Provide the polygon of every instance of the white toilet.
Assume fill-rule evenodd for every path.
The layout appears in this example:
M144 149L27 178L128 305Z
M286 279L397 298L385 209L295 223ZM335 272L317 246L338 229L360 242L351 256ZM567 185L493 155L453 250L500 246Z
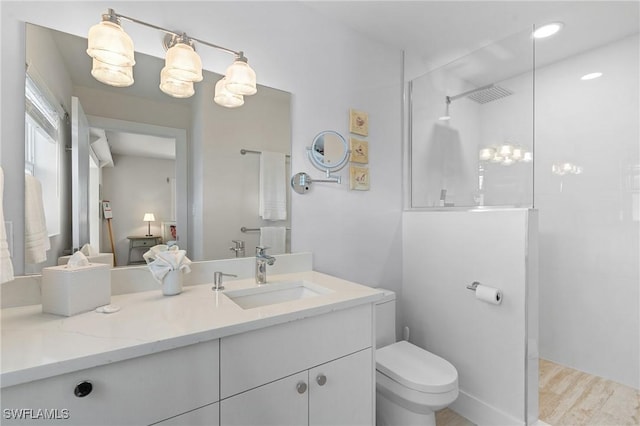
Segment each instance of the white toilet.
M396 297L394 292L381 289L385 292L384 298L376 304L376 414L378 426L435 426L435 411L444 408L454 402L458 395L458 374L454 366L444 359L437 356L406 341L395 342L395 313Z

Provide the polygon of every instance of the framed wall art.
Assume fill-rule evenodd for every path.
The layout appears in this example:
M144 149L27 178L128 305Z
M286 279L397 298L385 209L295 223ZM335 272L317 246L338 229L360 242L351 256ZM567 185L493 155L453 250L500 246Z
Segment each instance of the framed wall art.
M350 111L350 132L359 135L364 136L368 136L368 114L365 112L352 109Z
M367 141L362 140L355 138L350 138L350 161L354 163L367 164L368 162L368 150L369 150Z
M351 165L350 168L350 189L355 190L370 190L369 177L369 169L366 167L355 166Z

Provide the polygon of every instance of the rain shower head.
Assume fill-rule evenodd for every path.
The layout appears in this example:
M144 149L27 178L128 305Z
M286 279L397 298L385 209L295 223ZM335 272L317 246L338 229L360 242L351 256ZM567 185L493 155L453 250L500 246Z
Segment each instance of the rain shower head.
M447 96L447 104L462 97L466 97L479 103L483 104L494 101L513 94L513 92L500 86L494 84L490 84L453 96Z

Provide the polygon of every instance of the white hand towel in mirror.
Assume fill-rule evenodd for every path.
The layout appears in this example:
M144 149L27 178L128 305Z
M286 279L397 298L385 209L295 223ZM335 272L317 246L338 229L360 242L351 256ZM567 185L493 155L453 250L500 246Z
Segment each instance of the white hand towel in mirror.
M0 166L0 283L11 281L14 279L14 273L8 246L4 219L3 206L3 198L4 176L2 168Z
M268 254L272 255L279 254L284 254L286 250L286 227L260 227L260 245L263 247L269 247Z
M259 215L265 220L286 220L287 216L287 212L285 154L266 151L262 151L260 158L260 176L259 199Z
M37 178L25 173L25 263L38 263L46 261L46 251L50 249L50 244L46 224L41 184Z

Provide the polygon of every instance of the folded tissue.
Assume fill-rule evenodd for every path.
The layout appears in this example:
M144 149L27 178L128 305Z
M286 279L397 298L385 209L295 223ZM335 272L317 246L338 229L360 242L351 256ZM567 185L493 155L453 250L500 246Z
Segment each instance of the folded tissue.
M163 294L167 296L180 294L182 292L183 278L183 274L191 271L190 267L191 261L186 255L186 250L180 250L178 246L156 245L146 252L143 256L154 279L162 285Z
M106 264L91 264L83 253L77 252L71 256L67 265L42 268L42 312L68 316L93 310L97 307L110 304L111 298L111 277L110 266Z

